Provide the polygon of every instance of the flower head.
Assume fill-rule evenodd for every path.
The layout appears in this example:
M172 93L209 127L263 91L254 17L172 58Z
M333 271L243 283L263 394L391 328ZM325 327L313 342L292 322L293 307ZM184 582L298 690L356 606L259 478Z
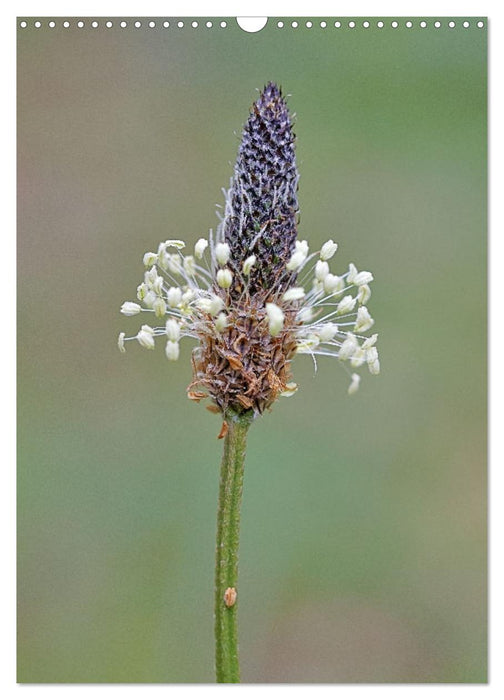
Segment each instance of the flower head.
M193 379L188 388L189 397L198 401L207 395L223 413L227 411L263 413L280 396L292 396L298 387L290 381L291 363L296 354L332 356L345 363L351 379L349 395L357 391L361 377L353 370L366 363L371 374L377 374L380 368L376 344L377 335L364 335L375 324L366 305L370 298L373 275L367 271L359 271L352 262L345 273L335 274L329 269L338 246L331 238L319 250L310 254L307 241L297 239L298 204L297 199L298 176L290 115L280 89L273 83L268 83L254 104L244 128L230 188L227 192L224 214L215 234L197 241L192 255L184 255L185 243L177 238L160 242L157 253L149 252L144 255L144 279L137 289L137 301L124 303L120 311L128 317L143 312L164 320L162 326L143 325L136 336L119 335L119 350L124 351L125 341L137 340L144 348L153 349L157 337L164 339L166 357L173 361L179 357L179 341L186 336L198 342L193 352Z

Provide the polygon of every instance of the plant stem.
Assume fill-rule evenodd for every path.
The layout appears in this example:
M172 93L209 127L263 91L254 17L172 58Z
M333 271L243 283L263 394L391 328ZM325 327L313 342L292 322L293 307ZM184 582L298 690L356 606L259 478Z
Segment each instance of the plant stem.
M228 428L224 444L224 452L221 466L217 526L215 584L215 628L216 650L216 678L218 683L239 683L240 677L238 654L237 615L237 602L228 607L223 599L228 588L237 589L240 515L243 481L247 431L253 419L253 411L242 414L228 411L225 416Z

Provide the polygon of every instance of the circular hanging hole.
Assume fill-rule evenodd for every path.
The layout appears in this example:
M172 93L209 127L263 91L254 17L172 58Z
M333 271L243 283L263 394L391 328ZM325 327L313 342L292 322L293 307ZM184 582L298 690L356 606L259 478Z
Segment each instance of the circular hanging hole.
M48 24L48 25L50 28L54 28L55 27L55 23L54 21L50 21Z
M420 27L422 28L426 28L427 27L427 23L425 21L421 21L420 23Z
M283 28L284 26L284 25L283 21L278 21L277 26L279 28Z
M370 24L369 21L364 21L363 23L363 27L365 28L369 28Z
M436 28L440 28L441 26L441 22L437 21L434 23L434 27Z
M178 28L182 28L184 27L184 23L183 21L179 21L177 24Z
M164 21L163 23L163 27L166 28L168 28L170 25L169 21Z
M65 28L69 28L70 24L68 21L64 21L66 22L63 22L63 27Z
M463 23L463 27L465 28L469 28L470 27L470 23L468 21L464 21Z
M413 25L414 24L410 21L407 21L405 26L408 28L411 28Z
M136 21L134 24L134 25L136 28L140 28L142 25L143 24L139 21Z
M206 27L208 28L212 28L213 25L211 21L207 21L206 23Z
M194 28L197 28L198 27L198 23L197 21L193 21L191 26Z
M108 28L112 28L113 26L113 22L111 21L107 21L106 23L106 27Z
M22 28L26 28L27 26L27 22L25 21L21 21L20 23L20 27Z
M291 25L293 28L297 28L298 27L298 23L297 21L293 21Z
M149 23L149 27L151 28L155 28L156 26L156 25L155 21L150 21Z
M335 28L340 28L341 26L341 22L337 21L334 24Z
M393 21L391 24L392 28L398 28L398 23L397 21Z
M225 28L227 27L227 23L226 21L222 21L220 24L221 28Z
M311 21L307 21L306 24L306 28L312 28L313 25Z
M484 26L484 22L482 21L478 21L477 23L477 27L479 28L483 28Z
M355 23L354 21L350 21L348 24L349 28L355 28Z
M258 32L266 26L268 19L267 17L237 17L237 22L240 28L244 31L249 33L253 33Z
M384 26L384 25L383 21L378 21L377 23L377 27L379 28L383 28Z
M41 22L36 20L34 24L35 28L40 28L41 26Z
M91 28L96 28L98 27L98 23L97 21L93 21L91 25L93 27Z

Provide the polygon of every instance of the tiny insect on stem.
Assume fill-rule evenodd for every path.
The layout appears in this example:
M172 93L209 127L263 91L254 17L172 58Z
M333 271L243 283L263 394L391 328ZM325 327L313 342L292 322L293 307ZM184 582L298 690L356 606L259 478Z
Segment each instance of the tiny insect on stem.
M236 602L237 597L237 593L236 588L232 587L228 587L224 593L223 597L225 605L229 608L234 606Z

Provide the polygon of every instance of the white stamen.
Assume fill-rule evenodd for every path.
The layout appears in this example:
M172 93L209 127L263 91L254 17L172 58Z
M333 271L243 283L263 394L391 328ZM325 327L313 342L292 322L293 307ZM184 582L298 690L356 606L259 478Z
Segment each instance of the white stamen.
M320 342L319 337L311 333L307 338L302 339L298 344L296 349L296 353L301 354L313 354L314 349L318 346Z
M176 287L170 287L168 291L167 296L168 305L172 308L176 308L180 303L182 299L182 292L180 288Z
M300 322L304 324L308 323L311 321L313 317L313 313L312 308L308 306L304 306L298 313L297 317Z
M365 284L360 286L359 287L357 297L359 304L366 304L369 300L371 296L371 290L369 286L370 285Z
M152 285L152 289L157 295L161 295L162 294L164 281L163 277L159 276L158 276L153 280Z
M141 301L143 301L148 290L148 288L146 284L145 283L141 283L137 288L137 298Z
M199 259L202 259L205 251L208 246L208 242L205 238L201 238L196 242L195 246L194 251L195 256Z
M349 270L347 274L347 281L349 284L353 284L356 276L357 276L358 272L357 268L356 267L353 263L349 263Z
M171 340L168 340L166 345L165 352L167 359L171 361L176 361L179 357L179 346L178 342L175 342Z
M357 300L350 295L346 295L338 304L336 310L337 314L341 315L352 311L355 306Z
M227 268L217 270L216 279L217 283L221 288L226 289L230 288L232 281L233 277L232 272Z
M137 339L140 344L147 349L154 349L155 345L154 338L154 332L152 328L147 325L143 325L137 335Z
M358 347L351 358L350 361L351 366L356 368L361 366L366 360L366 351L362 347Z
M180 339L180 325L176 320L171 318L166 321L166 334L169 341L176 342Z
M140 305L134 302L124 302L122 305L120 310L123 315L128 316L133 316L141 312L142 308Z
M168 270L174 274L182 274L182 264L180 255L176 254L168 254L167 257L167 266Z
M366 359L368 366L368 368L371 374L375 375L379 374L380 370L380 365L378 356L378 352L376 347L372 346L366 350Z
M367 349L375 345L376 342L378 337L378 334L374 334L368 338L362 343L362 348Z
M190 276L194 276L196 269L195 264L195 260L193 256L189 255L189 256L184 257L183 264L184 271Z
M291 382L287 384L286 383L285 389L280 395L284 397L290 397L294 395L297 391L298 390L298 386L295 382Z
M283 297L282 297L284 301L290 301L302 299L305 295L305 290L301 287L292 287L284 293Z
M339 277L330 273L323 279L323 287L326 294L332 294L341 291L344 287L344 280L340 277Z
M358 343L354 335L349 332L346 339L342 344L339 351L338 356L340 360L346 360L350 358L354 353L358 347Z
M213 295L209 298L204 297L197 300L196 304L199 309L205 313L215 316L221 311L224 306L224 302L219 296Z
M266 313L268 318L269 328L270 335L274 337L278 335L283 328L284 318L284 313L280 307L273 303L266 303Z
M157 297L153 305L153 309L156 317L161 318L166 314L167 306L165 300L161 297Z
M361 379L359 375L355 373L353 373L351 377L351 383L348 389L348 394L351 395L355 394L358 391L360 380Z
M296 250L291 257L286 266L287 270L292 271L296 270L303 265L306 258L306 254L300 250Z
M335 243L331 239L326 242L323 245L320 252L320 260L325 261L333 257L337 250L339 244Z
M151 287L154 282L158 276L158 272L156 267L154 264L149 270L145 271L144 276L144 281L147 286L147 287Z
M185 242L179 239L169 239L165 241L166 248L167 247L173 247L179 249L183 249L185 246Z
M157 296L155 292L151 289L145 294L144 301L144 305L148 307L149 308L153 308L153 306L157 298Z
M254 255L250 255L252 256L247 257L243 264L243 273L246 277L247 276L249 275L253 266L255 265L256 261L256 256Z
M224 312L220 312L217 317L215 321L215 327L218 332L222 332L227 326L228 322L228 318L226 314Z
M366 306L362 306L358 308L354 331L357 333L365 332L371 328L374 324L374 319L370 315L368 310Z
M295 243L295 250L300 252L303 253L305 257L307 257L309 250L309 246L307 241L305 240L301 240L303 241L296 240Z
M371 272L367 271L362 271L355 275L353 280L353 284L357 286L366 285L373 281L374 278Z
M335 323L328 322L323 325L318 332L321 342L327 342L330 340L332 340L338 331L338 327Z
M143 264L147 267L154 265L157 261L159 256L155 253L151 252L148 252L144 254L143 259Z
M320 281L322 281L326 278L329 273L329 264L323 260L318 260L315 266L315 278Z
M225 266L229 260L230 254L230 248L228 244L220 242L215 247L215 256L218 262L221 266Z

